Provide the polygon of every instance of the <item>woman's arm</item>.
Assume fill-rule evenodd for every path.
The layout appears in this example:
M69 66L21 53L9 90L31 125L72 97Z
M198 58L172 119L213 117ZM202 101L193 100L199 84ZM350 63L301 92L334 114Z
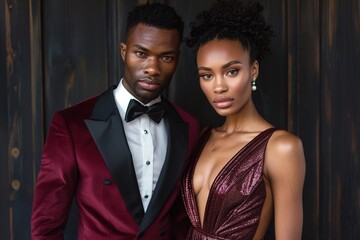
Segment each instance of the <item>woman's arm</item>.
M265 158L265 169L269 177L273 194L274 202L275 234L277 240L294 240L301 239L303 220L303 211L302 196L305 173L305 161L302 143L299 138L285 131L276 131L270 139L267 148Z

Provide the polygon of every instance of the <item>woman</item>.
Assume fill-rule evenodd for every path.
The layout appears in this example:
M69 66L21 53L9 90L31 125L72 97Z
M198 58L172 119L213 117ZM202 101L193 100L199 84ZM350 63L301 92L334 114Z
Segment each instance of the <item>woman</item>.
M237 1L217 1L210 10L201 12L191 24L190 37L187 41L188 46L194 48L197 55L197 63L200 86L212 106L218 114L226 118L222 126L214 128L207 128L203 133L193 155L193 164L185 174L182 191L186 209L192 225L187 239L263 239L269 226L270 221L274 217L276 240L292 240L301 239L303 215L302 210L302 191L305 173L305 161L301 140L287 131L276 129L257 112L252 99L252 91L256 91L256 80L259 74L259 62L264 54L269 50L270 39L273 35L271 27L264 22L261 5L257 3L244 3Z

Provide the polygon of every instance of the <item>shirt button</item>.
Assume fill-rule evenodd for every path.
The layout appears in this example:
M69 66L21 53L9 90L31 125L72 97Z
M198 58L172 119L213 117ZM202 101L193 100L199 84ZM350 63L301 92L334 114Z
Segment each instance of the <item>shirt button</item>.
M147 195L145 195L144 198L146 199L150 196Z
M165 235L166 231L164 228L160 230L160 236L161 236Z
M108 185L112 182L108 179L104 179L103 182L104 185Z
M144 134L148 134L148 131L146 130L144 130Z
M150 165L150 161L146 161L146 165Z

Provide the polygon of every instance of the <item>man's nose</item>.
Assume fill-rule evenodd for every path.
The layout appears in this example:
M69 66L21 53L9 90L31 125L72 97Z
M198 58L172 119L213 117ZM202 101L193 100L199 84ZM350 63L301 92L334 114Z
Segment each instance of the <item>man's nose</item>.
M144 73L149 75L152 76L156 76L160 74L159 60L155 58L148 58L147 61L146 65L144 69Z

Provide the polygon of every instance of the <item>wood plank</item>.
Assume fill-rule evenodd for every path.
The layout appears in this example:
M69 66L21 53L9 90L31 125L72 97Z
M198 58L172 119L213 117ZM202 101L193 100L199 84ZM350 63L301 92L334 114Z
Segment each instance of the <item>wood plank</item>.
M45 123L47 130L54 112L63 108L68 107L93 95L100 93L108 87L107 30L107 11L106 1L87 0L69 1L44 1L42 6L44 15L43 16L44 30L43 28L44 43L45 95L46 100L45 105L46 118Z
M10 207L9 200L9 182L8 169L9 165L8 160L8 139L9 133L8 112L8 105L9 105L7 96L8 96L7 90L8 76L8 59L7 61L8 54L7 49L9 30L10 26L9 19L9 9L6 0L0 0L0 4L5 7L0 9L0 70L0 160L0 192L3 194L0 194L0 238L5 239L10 239L10 215L9 211Z
M320 228L323 239L357 239L360 235L360 172L359 168L360 144L359 139L360 97L359 93L360 87L359 80L360 70L358 62L360 54L360 2L355 0L347 1L331 0L333 1L321 1L322 6L321 19L321 45L321 79L322 83L321 94L322 105L321 114L322 118L320 139L321 145L321 167L320 204Z
M305 1L288 1L288 24L287 28L288 34L288 77L289 81L288 96L288 111L289 129L296 134L302 139L304 148L306 164L306 172L303 195L304 216L303 227L303 239L319 239L319 227L318 223L319 217L319 198L318 194L319 188L319 131L320 117L319 113L320 109L320 56L319 23L320 19L318 2L313 0L307 0Z
M1 148L6 149L4 158L7 162L2 162L0 167L6 171L2 175L7 181L1 181L2 187L6 187L7 194L2 194L3 197L1 206L1 210L6 218L6 227L3 231L4 239L30 239L30 221L35 168L34 165L34 157L39 157L42 141L42 117L40 113L41 105L33 108L34 104L38 104L41 97L41 64L39 48L40 30L39 32L40 20L40 0L28 1L30 2L18 1L6 1L4 12L5 21L0 24L5 27L4 32L6 51L6 62L1 66L6 66L5 71L0 71L6 74L1 81L2 97L6 99L1 102L2 106L1 109L6 111L1 120L7 126L1 126L6 133L7 138L1 141ZM5 211L3 207L7 207Z

